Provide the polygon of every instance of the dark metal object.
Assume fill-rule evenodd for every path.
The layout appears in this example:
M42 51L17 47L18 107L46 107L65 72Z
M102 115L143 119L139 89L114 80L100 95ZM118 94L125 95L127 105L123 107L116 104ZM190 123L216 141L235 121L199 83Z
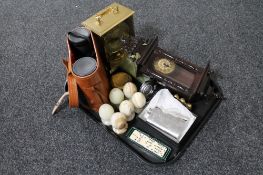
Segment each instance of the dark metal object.
M146 81L146 82L142 84L140 88L140 92L142 92L145 96L147 100L151 99L154 95L160 88L160 86L156 83L153 81Z
M86 57L93 56L94 53L92 43L90 31L83 27L78 27L72 30L72 31L68 33L68 37L69 43L70 44L73 51L76 59L83 57Z

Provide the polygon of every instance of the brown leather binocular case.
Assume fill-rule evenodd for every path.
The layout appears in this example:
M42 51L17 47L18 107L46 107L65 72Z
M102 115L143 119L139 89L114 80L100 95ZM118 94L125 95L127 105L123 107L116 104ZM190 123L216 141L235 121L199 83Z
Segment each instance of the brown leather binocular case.
M68 54L68 58L67 60L63 60L64 65L66 66L67 72L67 77L69 97L69 106L72 108L78 108L79 106L79 96L80 92L78 91L81 91L85 98L88 104L87 104L86 108L91 109L97 112L98 112L99 108L102 104L107 103L109 102L108 97L110 87L106 72L103 63L101 55L102 55L99 50L98 43L96 40L95 36L91 33L91 37L95 53L96 65L96 70L90 74L86 76L79 76L74 73L72 69L73 65L74 64L76 60L72 49L69 43L68 36L67 39Z

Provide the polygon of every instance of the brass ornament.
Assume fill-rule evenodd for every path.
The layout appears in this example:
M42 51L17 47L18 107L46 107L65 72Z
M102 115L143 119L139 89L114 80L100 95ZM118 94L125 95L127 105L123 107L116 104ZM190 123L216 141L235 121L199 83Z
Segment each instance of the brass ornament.
M179 99L180 98L178 94L175 94L174 96L178 101Z
M175 65L176 66L174 62L166 58L160 58L154 61L154 69L164 74L168 74L172 73L175 69Z
M184 105L187 109L191 110L192 108L192 104L191 103L187 103L185 99L184 98L180 98L178 94L175 94L174 97Z
M186 102L184 98L180 98L181 104L182 102L185 106Z
M186 107L190 110L192 109L192 104L188 103L186 103Z

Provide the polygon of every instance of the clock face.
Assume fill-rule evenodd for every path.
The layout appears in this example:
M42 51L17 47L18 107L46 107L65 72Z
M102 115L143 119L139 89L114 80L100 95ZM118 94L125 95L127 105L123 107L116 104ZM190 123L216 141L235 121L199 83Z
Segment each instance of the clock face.
M157 58L154 62L154 68L155 70L160 72L164 74L168 74L172 73L175 69L175 65L176 66L174 62L173 61L166 58Z

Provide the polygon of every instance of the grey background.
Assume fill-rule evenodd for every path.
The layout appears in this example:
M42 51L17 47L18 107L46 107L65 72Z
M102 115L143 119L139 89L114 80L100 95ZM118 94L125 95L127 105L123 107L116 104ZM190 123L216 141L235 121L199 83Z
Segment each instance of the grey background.
M262 61L263 51L263 1L249 0L245 1L237 0L209 0L123 1L121 3L135 10L135 20L136 34L144 36L159 35L161 47L202 67L211 59L211 68L218 73L218 81L222 88L227 100L223 102L202 130L181 159L174 164L162 167L151 167L139 159L127 148L111 136L96 123L90 119L85 122L86 114L79 110L64 109L54 117L50 115L53 105L63 92L63 86L65 78L65 70L61 62L61 58L67 56L65 41L65 33L78 25L85 19L113 1L61 0L1 0L0 5L0 112L0 174L148 174L263 174L263 133L262 129L263 97L263 65Z

